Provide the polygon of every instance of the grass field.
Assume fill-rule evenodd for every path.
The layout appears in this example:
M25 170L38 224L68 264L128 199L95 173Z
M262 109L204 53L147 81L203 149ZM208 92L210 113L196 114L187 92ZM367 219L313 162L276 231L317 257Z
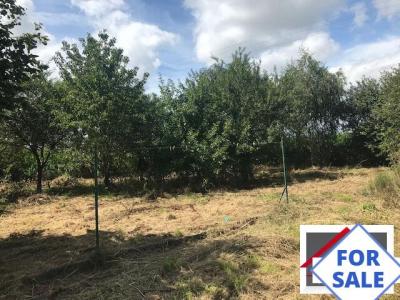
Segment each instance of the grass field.
M6 208L0 216L0 299L256 299L331 299L326 296L299 296L299 224L395 224L395 254L400 254L400 210L386 205L385 198L370 194L368 186L371 179L385 169L328 169L292 170L289 190L290 204L278 203L282 187L278 185L266 185L249 190L227 191L215 191L205 195L199 194L169 195L152 202L143 198L109 194L101 197L100 216L101 240L103 252L100 257L93 257L94 235L93 231L94 217L92 196L88 194L84 196L68 195L32 197ZM400 289L396 288L396 294L385 299L400 299Z

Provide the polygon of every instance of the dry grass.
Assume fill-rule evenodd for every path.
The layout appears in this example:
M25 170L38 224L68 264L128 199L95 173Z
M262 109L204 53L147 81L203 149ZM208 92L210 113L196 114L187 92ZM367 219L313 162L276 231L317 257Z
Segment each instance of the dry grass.
M368 183L374 175L384 169L311 169L291 171L293 183L289 186L290 204L279 203L280 187L265 187L233 192L214 192L206 195L190 194L149 202L142 198L116 197L101 198L100 215L101 236L104 252L101 266L97 263L81 265L75 262L90 262L94 236L92 231L94 220L92 196L78 197L54 196L37 203L31 199L7 208L7 212L0 216L0 299L143 299L257 299L320 299L321 297L307 297L299 295L299 224L389 224L400 225L399 210L385 207L383 199L364 193ZM175 245L159 243L170 237L178 239L200 232L207 232L207 238ZM396 230L395 250L398 255L400 248L400 238ZM138 251L140 245L152 245L144 251ZM63 265L70 266L65 269L50 270Z

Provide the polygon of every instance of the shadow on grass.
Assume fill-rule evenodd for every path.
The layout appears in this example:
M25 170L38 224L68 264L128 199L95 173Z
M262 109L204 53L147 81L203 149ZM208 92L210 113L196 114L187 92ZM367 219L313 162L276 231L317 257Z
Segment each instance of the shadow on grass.
M335 169L305 169L303 170L288 170L287 177L287 181L288 185L296 183L301 183L309 181L326 180L336 180L343 177L343 173ZM259 170L256 175L253 181L249 183L247 187L242 187L242 189L249 189L267 187L284 187L284 177L282 168L269 168L266 170Z
M259 267L259 262L248 252L262 242L256 239L230 238L223 240L183 237L178 238L170 235L157 235L139 236L126 240L121 234L110 232L101 232L102 253L94 259L94 232L79 236L64 235L60 236L45 235L40 231L33 231L24 235L16 234L0 241L0 294L7 299L55 299L68 297L70 299L139 299L154 296L161 297L153 299L188 299L195 295L205 294L215 299L235 298L251 286L265 290L269 288L251 277L252 272Z
M255 238L248 239L245 237L235 237L222 240L216 240L207 242L195 247L189 247L182 252L178 259L180 269L170 276L169 281L175 283L176 290L174 294L177 299L190 299L203 296L208 299L234 299L239 298L240 294L256 290L260 292L266 292L270 287L256 279L252 274L262 266L262 260L251 251L259 247L262 242Z
M104 196L142 196L146 193L142 182L137 180L131 179L114 183L110 188L106 187L103 183L98 185L99 195ZM73 185L63 186L57 186L51 187L47 189L47 193L54 195L80 196L85 196L94 194L94 184L81 183L79 182Z
M47 277L39 274L44 274L53 268L63 265L69 262L73 262L83 261L91 256L94 235L91 232L86 235L76 237L68 235L57 236L43 235L43 231L32 230L29 234L12 234L8 238L0 240L0 294L15 299L21 299L23 294L34 296L41 294L48 295L42 290L38 291L36 283L34 278L38 276ZM60 272L60 276L67 275ZM105 237L109 233L103 233ZM27 291L31 288L31 292Z
M333 170L319 170L310 169L308 170L304 170L290 173L290 182L297 182L302 183L307 181L324 180L336 180L343 177L343 173L339 171Z
M283 171L279 168L268 168L268 170L257 171L256 176L251 180L245 183L241 182L226 182L222 184L216 184L207 191L219 190L234 191L264 187L276 187L283 186ZM113 196L140 197L154 194L154 190L150 191L146 188L144 182L133 178L129 179L117 180L109 189L102 184L99 184L99 194L102 196ZM287 176L288 184L301 183L308 181L323 180L334 180L343 177L343 173L335 169L307 169L288 172ZM168 178L163 181L162 185L159 189L158 196L162 196L166 193L175 196L192 192L206 192L200 189L200 184L191 182L187 179L177 178ZM90 184L77 183L77 184L64 187L55 186L48 189L47 193L54 195L81 196L85 196L94 194L94 186Z
M0 217L3 213L4 215L7 211L7 207L9 206L9 203L4 201L1 201L0 199Z

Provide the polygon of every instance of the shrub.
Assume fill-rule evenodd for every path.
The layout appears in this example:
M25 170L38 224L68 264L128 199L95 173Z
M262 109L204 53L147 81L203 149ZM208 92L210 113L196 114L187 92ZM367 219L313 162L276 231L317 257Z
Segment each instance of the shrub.
M180 260L176 258L172 257L166 257L163 262L161 268L161 273L165 275L171 273L175 272L180 268L181 264Z
M0 199L3 199L4 202L9 203L16 203L20 197L25 197L29 196L32 192L29 188L28 184L25 184L27 183L20 181L22 182L12 182L5 184L3 188L0 191Z
M70 187L74 186L78 184L78 179L72 177L68 175L62 175L52 180L50 184L53 187L63 188Z
M376 208L375 204L371 203L366 203L364 204L363 204L362 208L363 212L372 212L376 210Z
M240 264L227 260L220 260L218 261L220 269L224 272L224 275L226 282L227 287L236 295L240 294L245 288L247 284L249 278L247 274L243 273L240 267Z
M388 170L380 173L376 175L374 179L370 182L369 187L370 193L380 198L384 199L385 205L390 206L398 206L398 199L400 196L400 166L395 166Z

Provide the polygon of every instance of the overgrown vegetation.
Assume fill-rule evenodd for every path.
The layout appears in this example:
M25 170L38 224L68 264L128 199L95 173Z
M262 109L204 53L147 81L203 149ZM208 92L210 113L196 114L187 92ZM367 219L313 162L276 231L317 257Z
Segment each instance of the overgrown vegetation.
M398 207L400 204L399 200L400 198L400 167L397 166L376 175L374 179L369 183L369 189L372 194L382 198L385 202L385 204L391 207Z

